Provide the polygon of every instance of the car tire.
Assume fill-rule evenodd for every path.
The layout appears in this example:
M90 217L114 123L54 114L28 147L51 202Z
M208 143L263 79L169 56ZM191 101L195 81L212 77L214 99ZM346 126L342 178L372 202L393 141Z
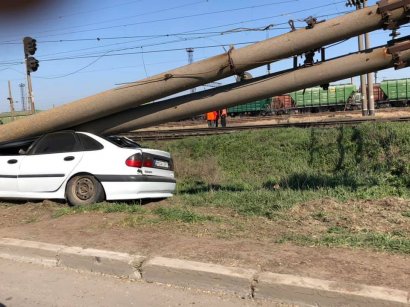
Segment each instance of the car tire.
M101 184L94 176L90 175L77 175L70 179L67 185L66 192L66 197L69 205L75 206L84 205L88 205L103 201L105 199L105 195L104 190Z

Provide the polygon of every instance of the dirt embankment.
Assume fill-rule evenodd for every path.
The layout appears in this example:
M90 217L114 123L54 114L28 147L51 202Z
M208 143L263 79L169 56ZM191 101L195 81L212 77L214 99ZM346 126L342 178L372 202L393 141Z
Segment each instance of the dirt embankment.
M384 229L393 223L399 229L409 231L410 219L399 214L410 207L407 201L393 200L348 204L351 209L347 211L345 206L326 200L321 202L314 202L299 206L292 210L287 220L272 221L257 217L242 217L223 209L206 209L207 214L217 217L221 222L210 222L188 223L145 219L138 213L110 213L88 212L56 217L64 205L47 201L21 204L11 203L0 204L0 236L60 244L89 247L150 255L158 255L217 263L232 266L251 267L273 272L297 274L303 276L389 287L410 291L410 255L379 252L361 249L300 246L287 243L283 244L276 243L278 236L286 232L315 235L315 231L326 228L328 223L336 219L341 228L348 224L360 228L374 227ZM148 212L164 206L172 206L172 201L146 204L143 209ZM325 211L326 215L316 214Z

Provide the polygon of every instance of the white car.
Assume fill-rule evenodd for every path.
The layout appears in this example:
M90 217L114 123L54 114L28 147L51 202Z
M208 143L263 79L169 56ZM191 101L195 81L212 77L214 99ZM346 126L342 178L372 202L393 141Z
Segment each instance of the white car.
M171 155L163 151L143 148L131 140L124 137L111 137L103 138L90 133L70 131L61 131L44 135L33 142L27 150L19 149L24 147L24 142L0 146L0 198L15 199L66 199L71 205L84 205L107 200L128 200L148 198L164 198L172 196L176 186Z

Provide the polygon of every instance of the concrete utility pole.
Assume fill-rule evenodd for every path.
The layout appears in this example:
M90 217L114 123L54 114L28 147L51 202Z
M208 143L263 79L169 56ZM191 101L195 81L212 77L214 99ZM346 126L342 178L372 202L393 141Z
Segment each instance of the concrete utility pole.
M366 76L364 75L360 75L360 85L362 97L362 116L367 116L368 114L367 90L366 80ZM365 47L364 42L365 36L363 35L359 35L358 38L358 47L359 51L361 51L365 50ZM362 5L360 1L359 0L356 4L356 10L360 10L362 9Z
M371 72L367 74L367 79L368 89L367 87L368 93L368 102L367 100L368 108L368 115L370 116L374 116L375 114L375 110L374 91L373 72ZM371 34L367 33L365 35L365 49L369 49L371 48L370 35ZM368 5L367 4L367 0L365 0L364 3L364 7L365 9Z
M113 134L126 132L184 118L189 117L216 109L220 109L286 93L330 82L341 80L349 77L395 66L400 68L410 63L410 37L406 41L387 47L381 47L323 62L310 67L295 70L291 70L248 80L210 90L145 105L98 120L74 127L75 130L107 134Z
M24 111L26 111L26 100L24 91L25 85L24 83L21 83L19 84L21 96L22 107L21 110Z
M9 79L8 84L9 95L8 99L10 104L10 111L11 117L13 121L16 119L15 116L14 99L13 101L11 86L11 82Z
M364 33L385 27L386 23L396 22L400 24L408 22L407 11L408 0L395 0L387 1L381 0L379 4L314 25L306 29L301 29L251 45L238 49L231 49L226 53L179 68L86 98L20 120L16 123L11 123L0 127L0 142L6 142L40 135L47 132L64 129L126 110L167 96L234 75L239 75L248 70L295 55L300 54Z

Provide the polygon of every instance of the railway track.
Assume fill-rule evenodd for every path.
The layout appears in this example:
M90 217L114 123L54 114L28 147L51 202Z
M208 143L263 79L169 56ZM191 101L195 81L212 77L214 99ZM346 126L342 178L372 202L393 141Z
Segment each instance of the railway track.
M393 117L389 118L362 118L329 120L325 121L313 122L278 123L272 124L244 125L238 125L222 128L191 128L183 129L161 130L149 130L139 131L123 134L133 140L138 142L145 141L163 141L179 139L195 136L205 136L225 134L234 133L239 131L265 129L295 127L299 128L322 127L352 126L368 122L375 122L379 123L386 122L406 122L410 121L410 117Z

